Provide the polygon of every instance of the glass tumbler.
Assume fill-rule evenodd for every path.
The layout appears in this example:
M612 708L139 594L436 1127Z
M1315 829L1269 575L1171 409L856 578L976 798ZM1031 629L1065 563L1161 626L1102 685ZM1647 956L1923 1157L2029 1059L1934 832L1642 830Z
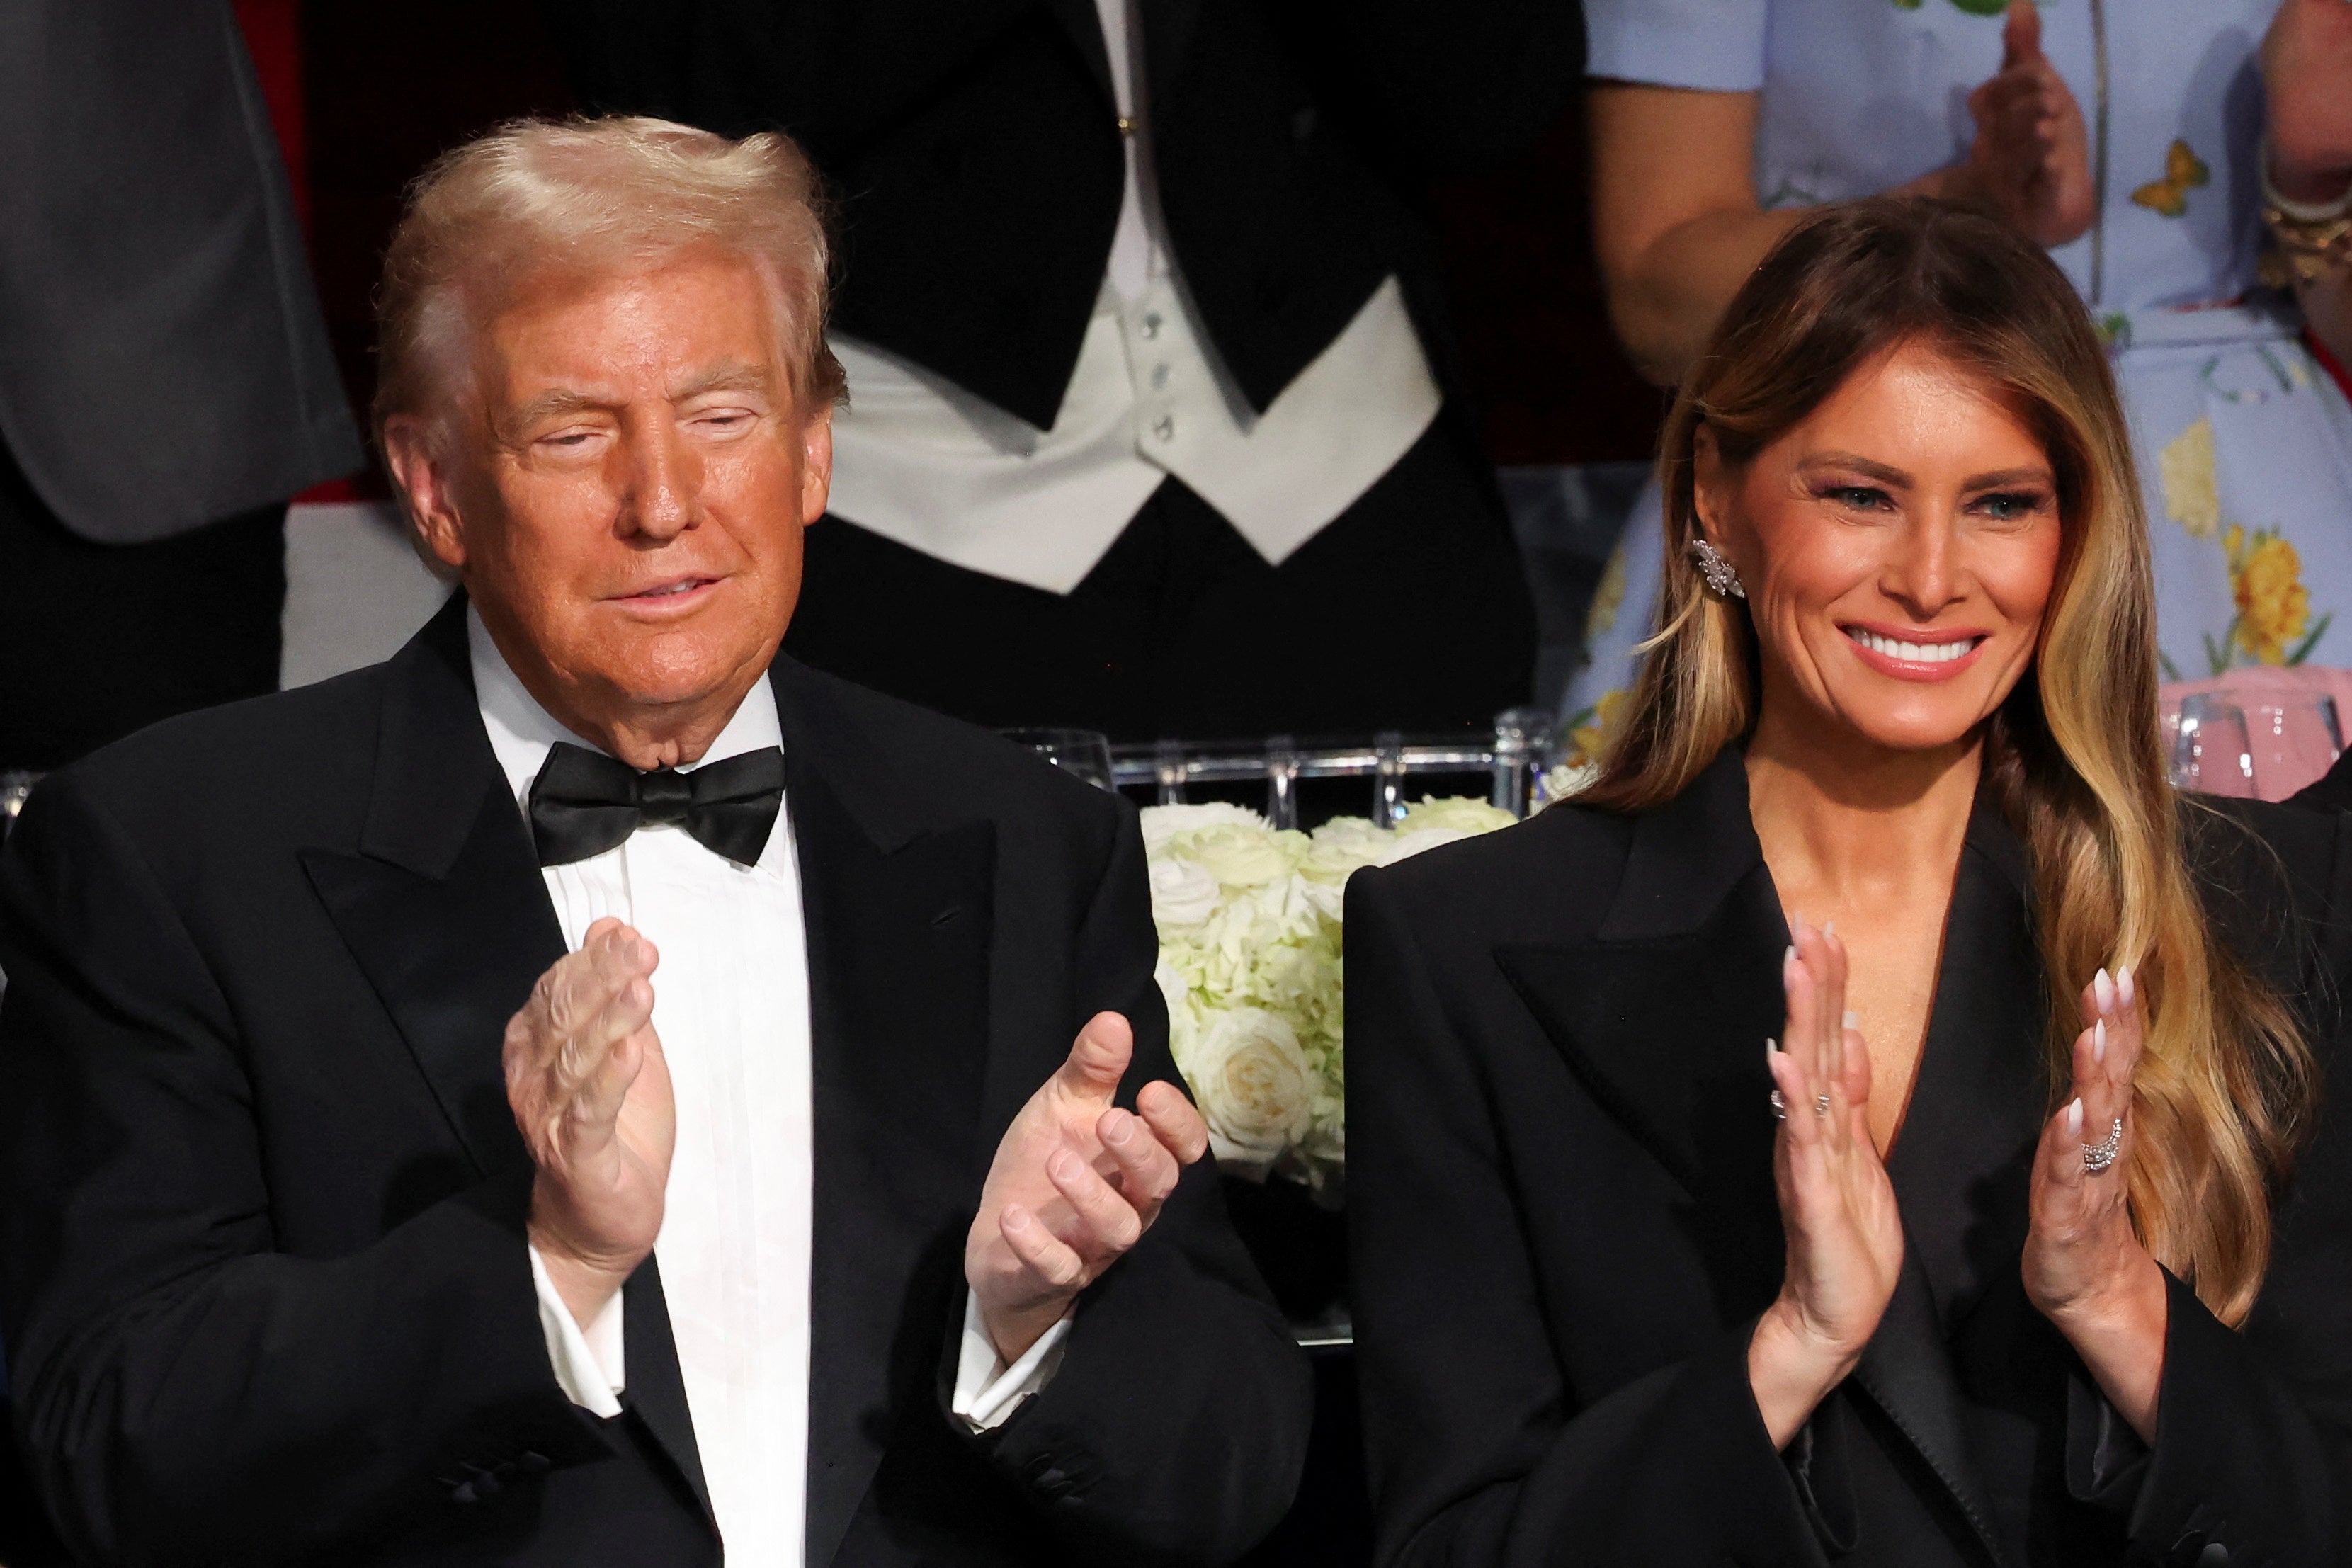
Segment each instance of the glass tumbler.
M2256 763L2245 713L2235 701L2235 692L2221 691L2189 696L2182 704L2171 764L2171 780L2179 789L2214 795L2248 798L2256 796Z
M2334 697L2322 693L2300 692L2261 696L2242 701L2256 777L2260 779L2264 799L2282 800L2315 782L2328 771L2344 748Z

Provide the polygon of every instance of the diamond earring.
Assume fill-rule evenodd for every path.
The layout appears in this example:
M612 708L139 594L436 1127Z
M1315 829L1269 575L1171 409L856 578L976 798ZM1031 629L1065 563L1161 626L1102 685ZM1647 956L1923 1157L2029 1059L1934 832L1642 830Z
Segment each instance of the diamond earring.
M1746 591L1734 567L1711 543L1702 537L1694 536L1689 542L1688 552L1696 561L1701 574L1708 588L1717 595L1727 598L1747 598Z

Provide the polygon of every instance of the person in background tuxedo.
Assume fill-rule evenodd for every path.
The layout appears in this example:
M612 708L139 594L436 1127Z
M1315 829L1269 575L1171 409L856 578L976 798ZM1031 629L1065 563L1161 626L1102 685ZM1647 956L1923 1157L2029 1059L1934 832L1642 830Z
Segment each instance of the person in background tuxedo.
M279 675L286 501L305 488L356 471L364 461L320 318L280 151L230 0L27 0L0 11L0 771L48 769L167 714L275 689Z
M2352 1126L2336 1093L2352 961L2352 816L2174 795L2161 756L2150 549L2113 373L2065 276L2032 243L1981 215L1883 198L1811 215L1761 263L1685 385L1662 442L1670 566L1664 629L1596 784L1520 827L1357 878L1349 888L1349 1177L1358 1344L1383 1564L1759 1563L1885 1565L2343 1563L2352 1544Z
M1201 1120L1174 1080L1135 812L992 737L809 670L776 650L801 591L801 530L824 510L836 371L823 342L826 250L812 169L789 142L636 121L514 124L448 155L422 181L386 259L379 431L423 551L465 591L388 664L151 729L45 780L0 860L0 1290L22 1437L59 1530L89 1563L646 1563L882 1565L1226 1562L1274 1523L1291 1498L1310 1419L1305 1363L1222 1215Z
M1584 42L1576 6L1499 0L1435 9L1401 0L1286 6L1257 0L739 0L692 7L596 0L558 7L583 98L607 110L662 114L733 134L778 126L805 142L844 201L845 263L835 339L852 396L837 423L833 518L809 536L812 568L844 584L796 618L787 646L815 665L982 722L1080 724L1125 738L1478 727L1528 695L1535 658L1532 611L1513 538L1461 395L1427 235L1394 182L1397 173L1497 154L1539 132L1574 92Z

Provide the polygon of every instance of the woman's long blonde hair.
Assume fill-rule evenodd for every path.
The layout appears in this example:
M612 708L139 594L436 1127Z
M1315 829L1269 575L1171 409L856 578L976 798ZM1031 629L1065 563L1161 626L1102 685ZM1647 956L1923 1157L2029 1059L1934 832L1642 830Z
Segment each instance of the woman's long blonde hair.
M2168 784L2161 743L2150 547L2124 416L2101 343L2074 288L2041 250L1987 218L1934 202L1883 199L1829 208L1787 236L1741 290L1679 393L1661 441L1666 563L1655 636L1585 804L1633 813L1675 797L1724 747L1751 731L1759 701L1755 633L1743 604L1710 594L1685 552L1696 532L1694 443L1703 424L1735 468L1806 416L1867 361L1905 341L1926 342L2002 391L2038 427L2056 471L2063 525L2059 562L2034 665L1987 725L1985 765L1995 798L2031 849L2034 924L2052 996L2045 1042L2054 1086L2069 1082L2078 986L2100 965L2131 964L2148 1018L2147 1047L2137 1079L2128 1182L2130 1210L2142 1241L2228 1323L2250 1310L2270 1258L2273 1184L2283 1182L2318 1089L2313 1058L2289 1009L2216 941L2184 859L2181 799Z

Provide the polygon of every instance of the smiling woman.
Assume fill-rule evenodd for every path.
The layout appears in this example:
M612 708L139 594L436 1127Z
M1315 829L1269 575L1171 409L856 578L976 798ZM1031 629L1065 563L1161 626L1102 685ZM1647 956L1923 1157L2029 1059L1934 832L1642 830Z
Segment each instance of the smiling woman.
M1796 226L1744 287L1683 386L1663 442L1666 574L1656 636L1595 786L1534 821L1351 882L1348 916L1350 1173L1359 1355L1384 1541L1393 1562L1729 1561L1892 1563L2345 1561L2352 1543L2329 1499L2352 1481L2352 1297L2342 1265L2352 1163L2321 1120L2315 1087L2340 1047L2352 843L2336 817L2252 804L2230 817L2173 795L2159 756L2149 542L2116 386L2087 313L2042 251L1988 219L1932 202L1883 200L1823 210Z

